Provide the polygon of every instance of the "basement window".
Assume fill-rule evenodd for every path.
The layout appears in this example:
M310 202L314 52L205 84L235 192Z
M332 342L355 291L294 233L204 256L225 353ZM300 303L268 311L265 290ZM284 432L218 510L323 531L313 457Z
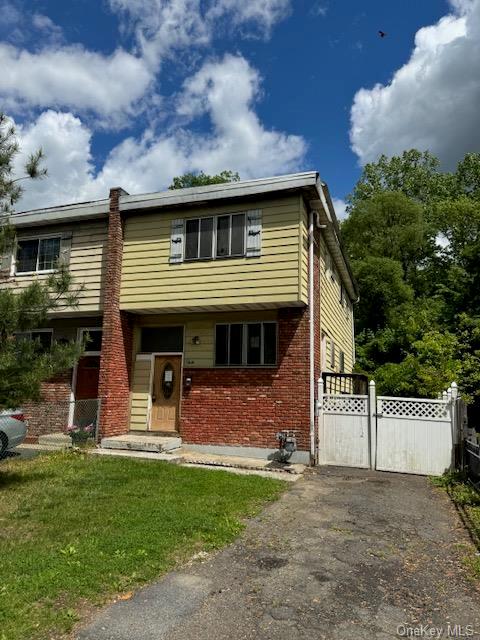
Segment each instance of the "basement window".
M274 366L277 361L277 322L253 322L251 323L243 323L221 324L216 325L215 342L215 366Z

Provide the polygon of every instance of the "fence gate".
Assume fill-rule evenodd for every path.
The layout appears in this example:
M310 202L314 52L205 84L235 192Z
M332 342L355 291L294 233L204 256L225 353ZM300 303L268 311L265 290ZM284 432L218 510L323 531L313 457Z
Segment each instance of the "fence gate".
M370 382L368 395L338 394L323 394L323 382L319 380L318 407L319 447L318 460L319 464L366 468L405 473L429 475L439 475L451 468L454 461L455 446L458 442L456 410L457 394L455 385L439 399L426 399L376 396L374 383Z
M381 470L415 474L440 475L452 465L453 448L452 431L452 403L447 400L439 400L387 397L378 397L376 419L376 469Z
M319 425L319 464L369 468L370 460L369 397L365 395L323 395Z

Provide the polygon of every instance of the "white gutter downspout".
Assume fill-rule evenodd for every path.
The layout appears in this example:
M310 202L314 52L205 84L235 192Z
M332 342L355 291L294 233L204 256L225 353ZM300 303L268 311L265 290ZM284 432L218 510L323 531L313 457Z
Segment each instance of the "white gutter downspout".
M314 309L314 222L315 212L310 210L309 217L309 317L309 382L310 426L310 456L311 464L315 464L315 391L315 335L314 318L315 316Z

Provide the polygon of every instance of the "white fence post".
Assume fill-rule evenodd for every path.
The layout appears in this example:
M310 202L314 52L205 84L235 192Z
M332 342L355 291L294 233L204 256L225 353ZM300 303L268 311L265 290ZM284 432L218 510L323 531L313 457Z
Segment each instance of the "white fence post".
M376 442L377 430L376 415L377 411L376 388L374 380L371 380L369 384L369 400L368 404L369 410L368 428L369 438L369 460L371 469L376 469Z
M450 389L451 389L451 401L450 405L451 417L452 439L452 469L455 469L456 458L457 458L456 454L457 448L459 444L459 433L457 421L457 409L458 391L458 387L456 382L452 382Z
M317 458L316 463L319 464L323 449L322 448L323 443L322 439L322 435L324 426L323 421L323 407L324 385L322 376L320 376L317 382L317 404L316 408L317 418Z

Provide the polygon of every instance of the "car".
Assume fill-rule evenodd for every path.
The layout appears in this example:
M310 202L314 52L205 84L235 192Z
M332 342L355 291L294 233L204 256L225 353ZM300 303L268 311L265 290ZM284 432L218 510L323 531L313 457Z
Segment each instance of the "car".
M13 411L0 411L0 455L4 453L7 450L12 449L20 444L25 440L27 433L27 423L23 413L20 409Z

